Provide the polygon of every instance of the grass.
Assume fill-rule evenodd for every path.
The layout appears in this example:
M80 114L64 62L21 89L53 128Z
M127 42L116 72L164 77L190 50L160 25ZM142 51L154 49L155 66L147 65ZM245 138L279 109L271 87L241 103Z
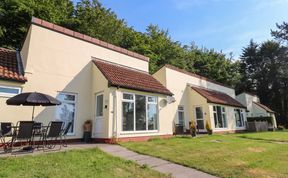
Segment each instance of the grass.
M97 177L101 178L118 177L134 177L138 178L145 177L169 177L159 173L148 168L144 166L140 166L135 163L131 161L125 161L119 158L111 156L103 152L98 149L90 149L88 150L77 150L58 153L52 153L35 156L11 157L4 158L0 158L1 171L0 172L0 177L21 177L28 178L37 177L42 178L49 177L58 178L67 177L71 178L75 177Z
M241 138L239 134L230 134L226 135L219 135L205 136L196 138L186 137L176 137L169 139L157 139L146 142L142 142L134 143L136 142L120 143L129 149L142 153L158 157L193 168L221 177L251 177L255 178L270 177L288 177L288 144L282 143L283 144L262 140ZM264 139L265 135L273 134L273 139L277 140L278 137L282 139L287 139L287 135L283 136L283 132L277 132L273 133L269 132L270 133L258 133L252 136ZM246 134L242 135L250 136Z
M240 134L239 137L250 139L264 140L269 141L284 142L288 142L288 132L287 130L285 131L270 132L256 133L252 133Z

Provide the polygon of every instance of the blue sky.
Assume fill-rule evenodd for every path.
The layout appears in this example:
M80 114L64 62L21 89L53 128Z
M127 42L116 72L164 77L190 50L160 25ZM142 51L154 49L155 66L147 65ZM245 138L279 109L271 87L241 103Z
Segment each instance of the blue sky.
M252 37L257 43L271 38L270 33L270 29L276 29L275 22L281 23L288 20L288 0L102 0L101 2L105 7L110 8L121 18L125 19L129 26L133 26L138 31L145 31L145 29L150 23L154 24L158 24L161 28L168 29L172 39L179 41L183 44L189 44L192 42L201 47L213 48L218 51L222 50L225 53L233 52L236 58L240 55L243 47L247 45Z

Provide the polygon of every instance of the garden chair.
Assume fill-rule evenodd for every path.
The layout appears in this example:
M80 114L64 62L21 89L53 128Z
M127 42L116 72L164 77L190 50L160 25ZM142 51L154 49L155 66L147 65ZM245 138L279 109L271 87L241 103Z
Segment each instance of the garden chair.
M66 139L67 134L72 126L72 122L69 122L66 127L62 130L61 135L61 139L64 143L63 144L64 147L67 147L67 137Z
M12 135L12 128L13 124L10 122L1 122L0 125L1 125L0 128L0 147L4 147L4 150L6 146L5 137L11 137Z
M59 147L60 145L59 151L61 148L62 143L61 136L62 131L63 123L62 121L52 121L48 124L47 129L43 134L42 142L43 144L43 151L45 151L45 148L51 149L55 148L57 141L59 141Z
M39 137L38 142L38 144L41 140L43 135L42 129L42 125L44 125L40 122L35 122L33 128L33 143L34 141L33 145L35 145L35 137ZM39 144L38 145L39 147Z
M13 133L12 136L12 138L9 145L10 145L11 150L11 154L13 154L13 149L16 145L20 144L20 148L23 148L24 151L23 144L27 145L25 144L29 143L30 146L25 148L25 150L34 152L33 151L33 149L30 144L32 143L33 135L34 121L20 121L18 122L17 123L16 128Z

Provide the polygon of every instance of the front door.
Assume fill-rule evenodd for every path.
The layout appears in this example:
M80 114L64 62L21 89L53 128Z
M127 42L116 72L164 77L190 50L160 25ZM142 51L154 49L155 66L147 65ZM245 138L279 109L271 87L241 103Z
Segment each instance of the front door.
M201 133L202 132L205 131L205 125L204 118L203 109L200 105L199 107L195 107L195 111L196 119L197 127Z

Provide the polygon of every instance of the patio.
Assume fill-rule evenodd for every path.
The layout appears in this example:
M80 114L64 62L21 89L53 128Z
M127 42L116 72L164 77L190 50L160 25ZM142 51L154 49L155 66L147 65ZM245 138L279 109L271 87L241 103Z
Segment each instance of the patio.
M73 150L77 150L90 149L95 148L99 146L100 145L95 143L91 143L87 144L82 142L77 142L79 143L71 143L66 146L68 147L62 147L62 149L60 150L58 149L44 152L40 149L36 149L32 152L20 152L24 154L15 154L11 155L11 154L0 151L0 158L11 157L18 157L30 155L33 156L44 154L55 153L60 152L64 152Z

